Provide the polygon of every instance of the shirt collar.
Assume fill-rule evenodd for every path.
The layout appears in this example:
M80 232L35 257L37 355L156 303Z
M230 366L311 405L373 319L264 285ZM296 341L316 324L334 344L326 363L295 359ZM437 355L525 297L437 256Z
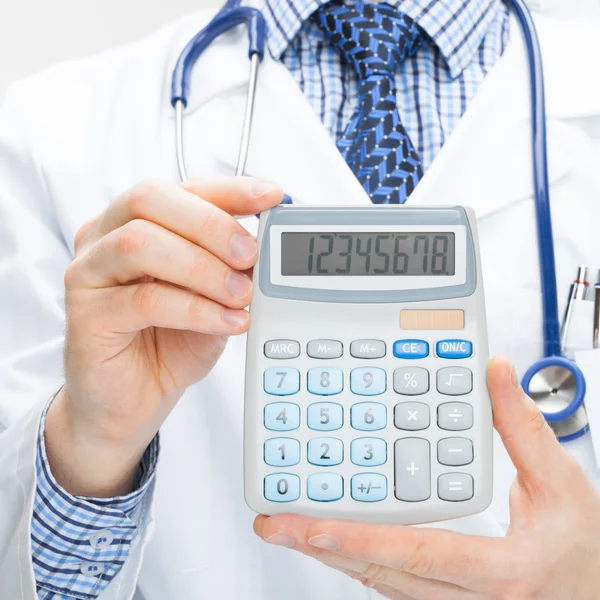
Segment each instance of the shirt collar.
M497 13L502 7L502 0L388 0L389 4L397 8L412 18L422 27L437 46L445 59L452 79L458 77L472 60ZM269 51L275 59L279 59L312 13L329 0L265 0L264 12L267 25Z

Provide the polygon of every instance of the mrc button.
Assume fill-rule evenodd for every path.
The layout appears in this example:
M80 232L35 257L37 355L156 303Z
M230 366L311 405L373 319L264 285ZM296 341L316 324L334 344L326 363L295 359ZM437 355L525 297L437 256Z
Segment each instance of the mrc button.
M300 353L300 346L298 342L291 340L280 339L278 340L271 340L266 342L264 346L264 351L265 357L273 359L289 359L298 357Z
M407 339L403 340L398 340L394 342L393 350L394 356L398 358L413 359L426 358L429 353L429 345L426 341L414 339Z
M450 359L459 359L471 357L473 350L472 342L466 340L454 339L449 339L447 340L442 340L437 342L436 347L436 353L438 357Z

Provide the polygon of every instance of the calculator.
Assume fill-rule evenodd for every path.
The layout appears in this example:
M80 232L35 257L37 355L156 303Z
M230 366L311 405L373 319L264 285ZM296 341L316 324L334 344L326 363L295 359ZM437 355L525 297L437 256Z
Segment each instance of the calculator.
M245 498L251 510L268 515L284 512L385 523L414 524L448 519L481 512L490 505L492 493L492 410L486 384L488 351L485 308L475 216L471 209L460 207L417 207L375 205L363 207L284 206L274 208L261 214L258 235L259 257L254 270L254 292L247 343L244 428Z

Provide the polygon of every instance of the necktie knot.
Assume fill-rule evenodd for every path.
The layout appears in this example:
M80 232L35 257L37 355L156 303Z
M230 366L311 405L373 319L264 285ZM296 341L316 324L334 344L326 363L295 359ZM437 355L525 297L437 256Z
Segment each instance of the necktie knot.
M412 18L396 10L388 4L359 0L348 6L337 0L333 0L320 8L315 14L316 21L325 32L331 44L338 48L349 62L353 65L360 78L365 79L374 74L393 76L399 64L407 58L414 55L425 41L425 33Z

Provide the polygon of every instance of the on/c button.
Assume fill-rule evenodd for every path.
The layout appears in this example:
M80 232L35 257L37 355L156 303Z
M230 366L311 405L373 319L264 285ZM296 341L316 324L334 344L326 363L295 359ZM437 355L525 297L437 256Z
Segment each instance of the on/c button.
M393 350L394 356L398 358L413 359L426 358L429 353L429 345L427 341L412 339L407 339L394 342Z

